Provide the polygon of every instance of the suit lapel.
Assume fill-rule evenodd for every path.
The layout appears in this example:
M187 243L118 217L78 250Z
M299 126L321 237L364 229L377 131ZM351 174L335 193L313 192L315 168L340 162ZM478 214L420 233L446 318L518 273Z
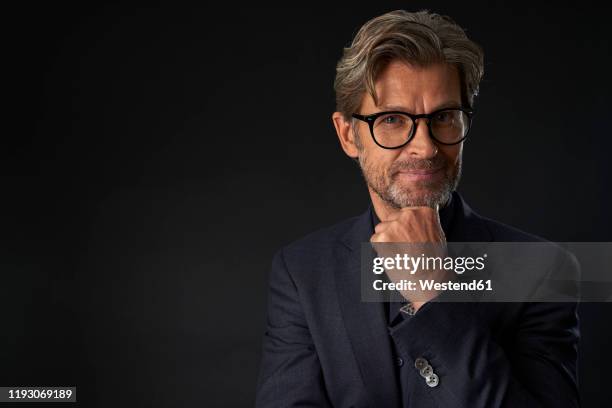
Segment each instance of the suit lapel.
M384 302L361 302L361 255L360 248L362 242L368 242L373 232L371 221L371 209L359 217L353 227L343 238L344 248L341 248L340 265L336 270L336 290L345 326L365 387L368 392L371 402L371 406L380 407L396 407L400 405L399 393L391 347L391 340L388 333Z
M474 212L456 191L453 198L455 205L454 215L452 229L450 234L447 238L449 242L489 242L493 240L492 235L481 216Z

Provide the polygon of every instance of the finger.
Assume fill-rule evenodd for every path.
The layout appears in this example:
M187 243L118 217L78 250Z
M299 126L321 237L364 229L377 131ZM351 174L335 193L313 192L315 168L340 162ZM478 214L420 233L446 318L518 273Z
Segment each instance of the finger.
M387 235L383 232L381 233L376 233L371 236L370 241L370 242L377 243L383 243L387 242Z
M402 208L389 208L387 211L387 213L385 215L384 221L388 221L396 219L401 213ZM382 217L381 220L383 220Z
M413 207L406 207L402 209L401 215L406 216L414 215L415 216L424 216L431 215L431 217L439 222L439 205L437 204L432 207L427 206Z
M374 227L374 231L377 233L384 231L389 228L389 222L381 222Z
M441 222L439 214L439 204L436 204L434 214L437 223L441 230Z
M404 207L399 211L402 212L411 212L432 211L438 211L439 206L437 204L434 206L418 206Z

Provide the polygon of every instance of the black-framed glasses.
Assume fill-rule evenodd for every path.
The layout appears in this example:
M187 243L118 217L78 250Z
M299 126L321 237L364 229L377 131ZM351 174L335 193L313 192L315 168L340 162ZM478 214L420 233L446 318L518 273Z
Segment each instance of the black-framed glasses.
M376 144L382 148L389 149L399 149L411 141L416 131L416 120L422 118L426 120L430 136L437 142L444 145L452 145L457 144L465 140L471 127L471 123L474 111L462 108L445 108L426 114L412 114L400 111L386 111L364 116L356 113L351 117L368 123L372 137Z

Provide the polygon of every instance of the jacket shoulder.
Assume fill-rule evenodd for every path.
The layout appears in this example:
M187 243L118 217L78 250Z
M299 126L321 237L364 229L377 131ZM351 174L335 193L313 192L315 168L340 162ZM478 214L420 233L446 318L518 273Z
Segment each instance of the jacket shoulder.
M350 232L357 222L363 217L368 216L365 214L352 217L341 221L337 223L312 232L282 247L281 250L286 254L303 253L304 251L308 251L328 249L338 244L345 235Z
M356 225L365 221L365 214L340 221L333 225L312 232L282 247L276 252L273 262L273 271L275 270L274 265L288 273L295 285L299 286L307 292L325 289L319 283L321 279L325 279L335 262L343 252L345 237L353 233Z
M548 242L548 240L533 234L521 230L517 228L483 216L479 216L491 234L493 241L502 242Z

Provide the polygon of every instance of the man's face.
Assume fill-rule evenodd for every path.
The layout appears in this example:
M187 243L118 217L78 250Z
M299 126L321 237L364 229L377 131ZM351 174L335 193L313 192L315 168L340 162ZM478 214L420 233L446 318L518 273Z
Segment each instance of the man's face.
M398 149L384 149L375 144L371 136L368 124L362 121L354 120L355 142L358 152L358 159L369 189L394 209L413 206L444 206L448 201L459 180L461 171L462 143L450 146L438 144L429 135L426 119L418 119L414 136L408 144ZM437 64L424 67L414 67L398 61L393 61L380 74L375 84L378 101L378 106L367 92L364 96L358 113L367 115L383 111L397 110L415 114L430 113L441 108L461 106L460 80L455 69L445 64Z

